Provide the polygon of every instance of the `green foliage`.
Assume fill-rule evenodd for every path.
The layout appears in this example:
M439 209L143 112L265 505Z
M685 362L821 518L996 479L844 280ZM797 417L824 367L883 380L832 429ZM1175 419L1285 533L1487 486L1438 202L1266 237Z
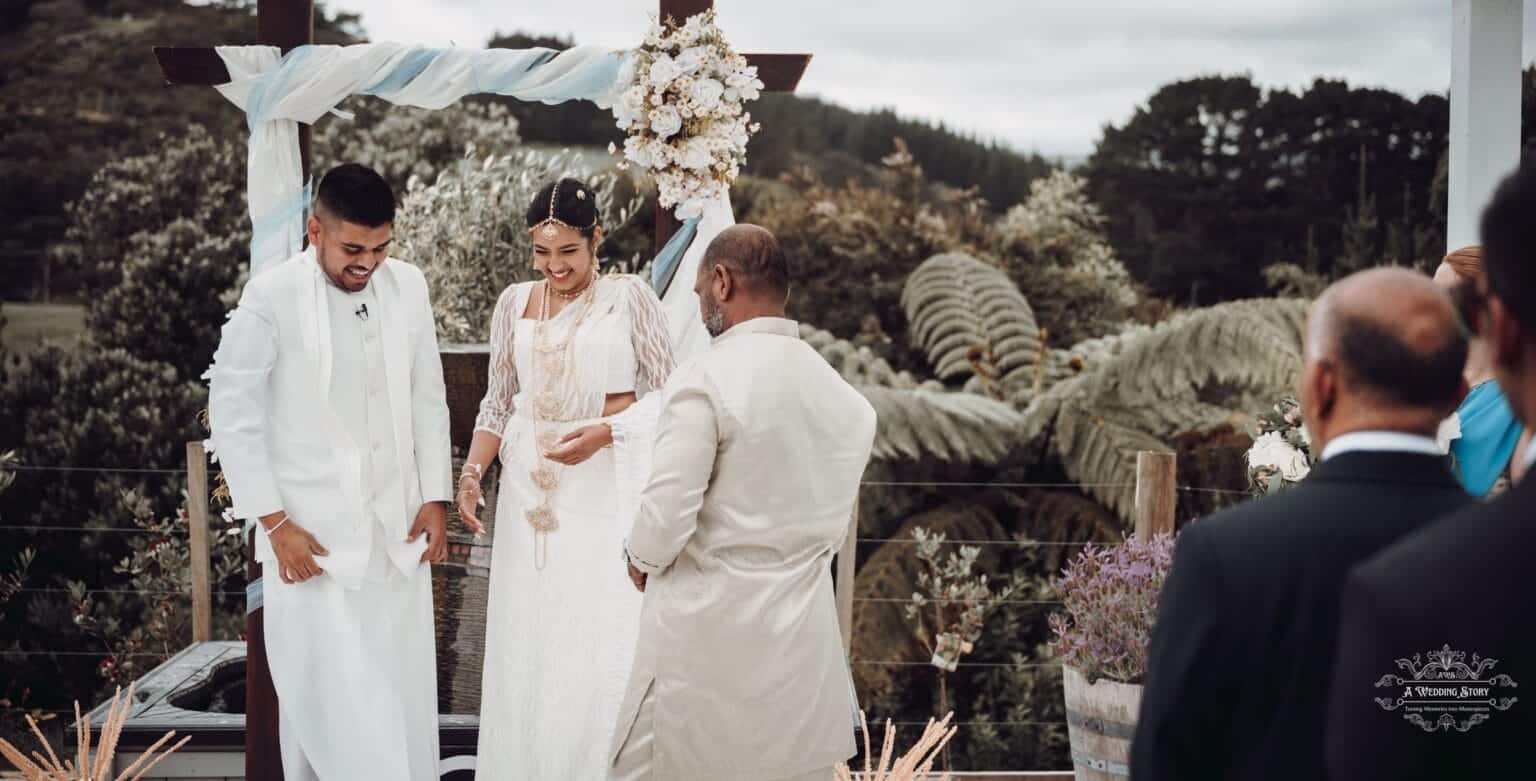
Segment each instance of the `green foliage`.
M155 151L109 163L94 176L80 199L67 207L71 225L54 253L61 267L76 271L92 293L86 323L98 346L122 350L138 358L173 365L179 379L197 378L209 366L224 316L239 285L250 236L244 191L245 155L237 142L217 139L200 126L191 126L183 136L162 139L164 145Z
M928 258L946 251L967 251L984 258L989 239L980 202L970 193L936 193L903 143L898 141L875 187L851 183L841 187L828 186L815 177L791 176L785 181L802 197L741 216L774 232L784 250L796 291L790 302L790 316L844 336L868 330L864 321L872 314L878 321L877 330L898 345L907 343L907 323L901 307L901 293L909 274ZM894 348L883 355L899 369L920 365Z
M496 104L461 102L439 110L396 106L375 98L360 96L345 101L342 108L356 115L354 119L331 117L318 125L314 134L315 159L313 169L318 175L341 163L362 163L380 172L390 183L400 198L408 189L412 178L431 185L442 172L452 170L465 156L466 147L473 150L472 156L501 157L520 151L522 143L518 133L518 122L504 106Z
M0 299L24 299L47 288L73 294L80 282L66 272L49 270L47 246L59 240L72 221L63 208L80 197L96 171L110 161L147 154L187 134L189 125L204 124L216 137L237 144L243 171L245 127L244 116L213 89L194 87L167 88L150 48L159 44L212 45L256 43L256 25L250 8L231 8L162 0L106 0L89 4L54 2L33 4L25 26L6 36L0 50L0 210L7 224L6 241L0 243ZM316 39L323 44L350 41L345 26L320 9L316 15ZM205 177L243 192L241 180L209 168ZM132 222L136 216L126 210L122 219ZM89 255L110 261L118 255Z
M1048 336L1053 345L1064 346L1121 329L1142 296L1104 234L1105 217L1087 193L1088 181L1074 174L1058 171L1032 181L1028 199L1008 211L996 227L1004 266L1026 296L1036 304L1036 316L1053 327Z
M127 686L187 646L192 640L190 539L188 534L189 520L184 507L168 517L158 517L150 501L131 493L123 497L121 507L136 528L146 533L129 535L129 553L113 566L113 573L124 577L129 594L96 592L84 581L71 581L68 586L76 627L105 651L97 669L107 685ZM243 593L245 558L241 522L226 514L210 518L210 572L215 639L239 638L244 628Z
M906 616L907 606L925 567L914 554L913 533L918 527L953 540L973 541L1003 541L1008 539L1003 521L1013 501L1004 493L995 491L982 493L913 515L889 536L892 541L877 548L860 569L856 580L852 658L860 660L910 662L928 662L933 651ZM890 703L901 696L900 683L907 679L901 666L880 664L862 664L854 666L854 678L861 696ZM979 563L983 571L995 571L998 561L995 547L983 547ZM922 707L932 708L931 700Z
M1189 302L1240 298L1261 294L1260 268L1313 255L1319 263L1307 271L1327 273L1389 261L1410 265L1426 262L1440 251L1445 227L1442 167L1448 140L1446 97L1436 94L1412 100L1387 90L1349 86L1342 81L1319 79L1300 92L1284 89L1262 90L1247 76L1207 76L1178 81L1161 87L1125 124L1108 126L1086 170L1094 195L1109 216L1110 239L1133 273L1155 293Z
M1008 398L1027 391L1036 382L1036 365L1044 357L1039 331L1030 306L1014 284L1000 270L964 254L945 253L926 260L909 276L902 295L913 343L926 352L937 376L944 381L976 379L979 391L996 398Z
M161 134L152 150L111 160L90 176L79 198L64 207L69 226L52 251L56 268L79 279L91 293L100 293L121 281L124 271L152 241L144 234L154 234L181 218L203 233L217 238L249 241L245 192L246 154L239 137L219 137L198 123L172 134ZM238 266L240 253L222 259L227 266Z
M429 185L416 178L397 214L394 230L400 245L394 254L421 267L431 288L439 339L452 343L482 343L487 338L491 314L498 296L507 285L532 277L532 250L524 216L530 202L540 188L557 177L574 175L581 157L568 152L549 154L523 149L506 156L464 157ZM621 180L610 172L584 178L596 193L601 222L609 231L621 230L639 206L638 199L618 200Z
M113 564L131 554L130 535L95 530L123 527L122 497L133 494L158 516L171 515L180 504L185 441L203 437L197 416L206 403L203 389L193 381L179 380L174 366L141 360L120 349L106 349L88 342L75 351L51 346L5 364L0 377L0 417L9 423L0 429L0 450L16 450L25 464L49 467L81 467L79 471L26 472L0 499L0 516L12 525L78 527L82 533L8 533L6 543L36 547L29 586L60 589L73 580L111 589ZM8 661L0 681L0 697L20 698L26 691L42 707L61 707L74 699L91 700L96 692L96 659L77 656L40 656ZM0 626L0 648L33 651L57 650L90 651L94 643L76 627L68 594L30 593ZM110 612L122 616L138 603L117 602Z

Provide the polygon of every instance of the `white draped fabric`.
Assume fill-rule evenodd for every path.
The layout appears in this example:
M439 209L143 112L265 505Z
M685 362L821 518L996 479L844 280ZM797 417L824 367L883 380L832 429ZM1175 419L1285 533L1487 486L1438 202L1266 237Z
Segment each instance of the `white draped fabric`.
M231 75L231 82L218 87L220 93L247 113L251 133L248 158L249 207L253 223L252 273L302 249L302 216L306 201L298 139L298 123L313 123L350 95L371 94L397 104L436 109L445 107L468 94L491 93L550 103L585 98L605 107L611 104L625 53L589 45L558 53L544 49L513 50L435 49L395 43L377 43L346 46L303 46L282 57L276 47L236 46L216 48Z
M696 236L681 260L670 285L662 297L662 305L667 318L675 359L679 366L709 347L711 339L704 327L701 317L698 298L694 290L695 281L702 258L710 242L721 232L735 223L732 207L727 194L707 203L697 228Z

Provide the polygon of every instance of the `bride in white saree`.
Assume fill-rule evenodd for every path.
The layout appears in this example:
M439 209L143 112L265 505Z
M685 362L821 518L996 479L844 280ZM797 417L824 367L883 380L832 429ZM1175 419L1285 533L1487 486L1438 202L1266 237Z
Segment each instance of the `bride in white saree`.
M648 469L660 390L675 365L665 317L651 286L636 276L599 276L596 250L601 238L594 192L578 180L562 179L537 194L527 216L540 280L512 285L500 295L491 324L489 382L459 485L457 505L468 527L480 534L481 477L496 457L502 464L492 556L477 768L478 781L605 779L607 751L633 658L642 599L617 566Z

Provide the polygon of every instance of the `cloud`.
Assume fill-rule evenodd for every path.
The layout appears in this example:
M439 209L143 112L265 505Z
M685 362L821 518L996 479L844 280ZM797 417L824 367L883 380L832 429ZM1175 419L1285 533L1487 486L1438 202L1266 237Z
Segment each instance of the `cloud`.
M1391 88L1413 97L1446 90L1450 79L1451 0L1293 0L1285 4L1251 0L982 0L850 2L823 0L721 1L718 15L735 45L743 51L809 51L816 55L800 90L854 108L888 108L1026 150L1075 157L1090 152L1105 122L1122 122L1160 85L1193 75L1249 73L1265 87L1303 87L1317 77L1344 78L1353 84ZM582 43L631 46L657 4L646 0L581 0L580 5L476 0L332 0L332 8L360 12L364 26L375 39L482 47L493 31L566 35ZM1526 0L1527 52L1536 28L1536 0Z

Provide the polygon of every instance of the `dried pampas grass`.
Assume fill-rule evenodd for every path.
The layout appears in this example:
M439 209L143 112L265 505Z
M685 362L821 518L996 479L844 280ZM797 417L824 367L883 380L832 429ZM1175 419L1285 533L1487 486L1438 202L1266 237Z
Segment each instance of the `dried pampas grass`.
M28 715L27 722L48 756L34 750L30 758L8 741L0 740L0 755L16 769L9 771L0 771L0 778L27 781L114 781L111 773L118 742L132 702L133 687L131 683L126 696L119 687L113 697L94 757L92 753L90 721L81 714L79 703L75 703L75 721L77 733L76 760L62 763L32 718ZM191 739L189 735L157 756L156 754L176 733L172 731L165 734L116 777L115 781L137 781L163 759L183 746Z
M954 713L947 714L942 720L930 719L919 741L904 755L893 760L895 730L891 720L887 720L878 765L871 765L873 756L870 743L870 732L866 715L860 712L864 738L864 770L855 774L844 764L836 768L836 781L916 781L927 776L939 754L958 730L950 724ZM948 781L949 775L944 775L939 781Z

